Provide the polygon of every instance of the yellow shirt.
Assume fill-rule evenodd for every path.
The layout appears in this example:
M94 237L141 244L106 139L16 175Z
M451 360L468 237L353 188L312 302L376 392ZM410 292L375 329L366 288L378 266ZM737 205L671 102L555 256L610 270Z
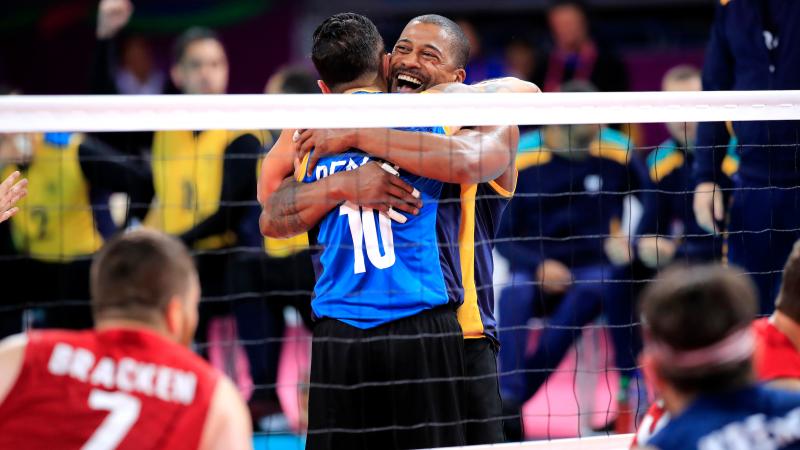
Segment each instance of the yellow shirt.
M26 167L9 166L3 169L3 179L14 170L20 170L28 180L28 195L18 203L20 211L11 221L11 228L14 244L20 251L28 253L33 258L50 262L67 262L79 257L93 254L103 245L103 239L97 229L90 202L89 187L79 163L78 150L82 136L74 133L65 145L45 141L42 134L34 135L33 155L31 164Z
M189 230L209 217L219 209L223 177L225 150L232 141L245 134L253 134L263 142L262 132L218 130L209 130L196 133L188 131L160 131L155 133L152 150L152 166L155 195L154 202L145 220L145 225L156 228L173 235L179 235ZM216 249L236 244L236 236L231 230L222 234L208 237L197 242L194 247L198 249Z

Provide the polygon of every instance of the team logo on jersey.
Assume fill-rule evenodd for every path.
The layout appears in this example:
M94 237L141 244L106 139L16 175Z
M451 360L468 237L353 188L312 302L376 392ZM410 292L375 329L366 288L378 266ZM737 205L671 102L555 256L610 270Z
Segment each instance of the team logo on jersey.
M597 175L592 174L587 176L584 180L584 186L586 191L594 193L594 192L598 192L602 189L603 185L603 181L601 177Z

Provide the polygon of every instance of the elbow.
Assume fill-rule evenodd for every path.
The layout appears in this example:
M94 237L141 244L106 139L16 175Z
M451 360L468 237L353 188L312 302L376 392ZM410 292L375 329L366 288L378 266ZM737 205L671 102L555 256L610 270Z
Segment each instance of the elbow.
M471 155L466 155L460 159L460 163L455 165L453 174L456 183L465 184L472 184L488 182L496 179L502 175L511 163L511 151L507 148L499 148L490 152L481 152L477 153L473 151Z

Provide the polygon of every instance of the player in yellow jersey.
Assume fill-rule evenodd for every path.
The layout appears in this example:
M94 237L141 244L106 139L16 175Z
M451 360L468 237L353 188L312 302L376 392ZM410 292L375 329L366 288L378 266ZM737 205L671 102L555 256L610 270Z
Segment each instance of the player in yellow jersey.
M237 353L219 343L239 339L231 334L229 313L235 313L240 338L254 343L246 346L254 384L261 386L267 384L265 347L267 328L273 325L263 318L270 313L263 297L247 298L248 284L239 282L240 275L260 275L259 259L247 256L263 252L263 239L257 227L258 208L254 200L258 168L266 133L253 131L201 130L156 131L150 143L152 179L155 197L144 224L180 238L193 252L200 277L204 299L200 306L200 319L196 339L200 348L216 366L235 366L224 359ZM226 50L216 33L204 28L191 28L178 37L174 45L170 75L174 86L183 94L223 94L227 92L229 71ZM113 38L127 23L131 16L131 5L129 0L103 0L99 6L98 29L106 39ZM275 290L275 286L264 286L263 291ZM232 294L243 301L229 301Z
M141 188L137 180L149 179L148 170L127 161L99 142L74 133L41 133L3 135L0 153L0 178L18 171L28 179L27 196L18 203L19 210L10 221L5 233L12 241L3 252L16 255L2 260L4 275L17 281L4 296L4 303L15 306L4 319L9 325L0 330L3 334L22 330L21 309L27 303L57 303L44 306L44 323L52 327L84 328L92 323L88 306L89 290L88 282L90 257L117 228L109 215L108 198L110 192L125 192L135 204L148 203L153 189Z

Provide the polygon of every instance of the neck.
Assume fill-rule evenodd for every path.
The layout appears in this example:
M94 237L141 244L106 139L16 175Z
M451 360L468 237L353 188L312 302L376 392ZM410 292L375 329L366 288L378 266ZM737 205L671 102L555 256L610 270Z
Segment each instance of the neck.
M337 85L335 89L331 89L333 93L342 93L353 90L360 89L364 89L377 90L383 92L387 92L386 84L382 77L377 73L373 73L364 75L350 82Z
M669 386L663 386L660 393L662 398L664 401L665 409L674 417L682 413L697 396L693 394L685 394Z
M157 324L128 319L99 319L95 326L95 330L99 331L103 331L111 329L146 330L152 331L171 340L172 339L165 325L163 324Z
M800 351L800 324L799 324L791 318L777 309L770 318L770 322L791 341L794 347Z

